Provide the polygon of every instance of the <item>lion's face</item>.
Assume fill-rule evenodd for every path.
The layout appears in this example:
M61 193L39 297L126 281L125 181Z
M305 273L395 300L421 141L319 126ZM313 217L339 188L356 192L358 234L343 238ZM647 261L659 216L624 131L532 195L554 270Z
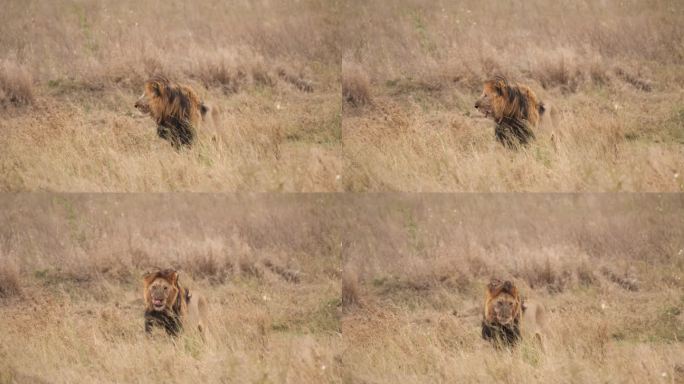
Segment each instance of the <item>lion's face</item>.
M514 322L517 316L517 308L518 304L516 300L509 296L505 295L497 298L492 305L493 316L497 323L505 326L510 325Z
M144 114L151 114L154 119L158 120L162 114L171 112L165 112L169 107L175 97L169 97L176 95L172 95L172 89L170 81L166 77L160 76L155 76L145 82L143 94L139 97L134 106Z
M147 114L148 113L158 114L162 108L161 106L168 102L166 96L167 95L170 82L165 77L157 76L145 82L143 93L136 102L134 106L143 113Z
M150 309L158 312L165 311L172 308L178 297L179 291L176 283L177 275L177 271L162 271L152 274L146 274L144 277L144 289L145 299L148 309Z
M149 102L146 92L144 92L136 102L134 105L134 107L143 113L146 114L150 113L150 109Z
M502 93L501 89L497 87L493 81L487 81L484 85L482 94L479 98L475 103L475 108L487 117L494 116L495 112L494 107L496 100L502 97Z
M517 289L513 283L509 281L501 281L497 279L493 279L487 287L485 306L485 318L487 321L497 323L504 326L512 325L520 316L521 306L521 300Z

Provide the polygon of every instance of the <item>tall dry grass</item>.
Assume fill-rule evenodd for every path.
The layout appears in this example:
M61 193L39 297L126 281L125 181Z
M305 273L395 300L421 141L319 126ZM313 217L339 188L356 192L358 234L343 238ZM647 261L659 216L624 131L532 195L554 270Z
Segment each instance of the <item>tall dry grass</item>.
M674 1L578 1L561 3L540 1L489 1L429 2L404 0L388 2L354 2L345 4L340 32L343 48L343 68L358 68L371 79L366 92L374 101L371 107L344 109L343 132L346 161L344 187L350 191L682 191L683 120L682 103L684 52L680 43L684 36L682 3ZM477 113L473 106L484 80L498 73L530 86L551 108L537 134L537 141L520 152L501 148L493 137L494 124ZM343 82L352 82L358 71L343 71Z
M0 343L0 382L185 382L199 380L206 382L275 382L306 383L339 382L335 361L341 333L337 311L340 304L340 240L333 228L339 216L330 196L280 195L37 195L3 195L0 199ZM182 282L208 298L210 309L210 342L205 344L189 335L178 339L145 336L143 325L142 273L158 267L179 267Z
M334 191L340 189L338 178L342 167L340 125L339 48L334 38L336 30L335 8L323 0L299 1L234 1L226 2L202 1L186 4L157 1L106 1L102 2L40 1L6 3L0 19L0 103L4 108L0 126L4 156L0 161L2 190L100 191ZM190 151L176 152L156 137L154 122L132 108L145 80L151 75L160 73L194 87L213 111L202 126L198 145Z
M684 226L681 222L684 201L680 195L413 195L379 194L359 197L347 203L357 212L346 230L349 241L345 247L342 290L355 299L343 301L342 375L347 382L400 382L417 383L452 382L552 382L575 383L624 382L677 382L682 380L684 323ZM518 348L497 350L480 338L480 325L485 285L491 277L513 279L528 300L542 303L548 310L543 350L527 340Z
M607 382L675 382L681 378L684 296L684 227L681 223L684 201L680 195L436 195L432 194L302 195L85 195L22 194L1 196L0 210L0 376L5 381L45 380L49 382L187 380L199 377L208 382L461 382ZM212 342L203 344L189 336L173 339L143 335L141 275L152 267L179 267L185 284L209 297ZM484 284L492 277L513 278L528 300L540 302L548 309L543 351L527 341L515 349L498 351L480 339L479 325Z

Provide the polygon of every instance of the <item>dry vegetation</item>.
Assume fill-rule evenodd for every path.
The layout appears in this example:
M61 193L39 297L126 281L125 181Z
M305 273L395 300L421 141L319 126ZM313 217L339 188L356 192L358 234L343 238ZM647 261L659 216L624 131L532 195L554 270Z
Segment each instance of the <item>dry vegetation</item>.
M307 383L340 382L334 359L341 336L338 313L340 302L340 240L331 225L338 219L329 207L333 199L325 196L283 196L151 195L3 195L0 204L0 382L72 383L77 382L164 382ZM209 297L214 343L205 345L188 336L174 341L164 335L146 338L143 328L142 273L156 266L165 267L170 265L181 269L183 282Z
M326 1L313 0L295 1L104 1L94 2L61 0L8 2L0 15L0 145L3 155L0 159L0 190L105 191L281 191L334 191L341 188L338 176L341 171L341 110L339 77L340 53L334 37L337 21L334 8ZM213 109L202 129L199 142L193 150L177 152L156 137L155 123L132 108L146 78L159 73L193 86Z
M345 2L341 32L345 97L343 134L346 162L343 185L346 190L409 191L684 191L684 45L684 2L667 0L627 1L618 0L553 2L540 0L524 1L473 0L437 1L398 0L400 1ZM518 152L502 149L493 138L494 123L479 116L473 105L483 81L497 73L531 86L551 108L534 144Z
M357 212L343 256L342 373L345 382L364 383L398 382L407 383L490 383L495 382L518 383L603 383L607 382L680 383L684 378L684 227L680 219L684 213L684 199L679 195L373 195L357 198L352 204ZM480 338L480 323L485 284L494 276L514 279L528 299L540 302L549 309L544 352L532 342L526 342L518 348L498 351Z
M672 383L684 380L684 224L684 200L681 195L354 195L83 195L5 194L0 201L0 382L43 380L47 382L164 381L321 383L448 382L606 382ZM169 265L181 269L184 283L210 297L213 341L206 345L191 337L144 336L141 276L144 271ZM529 300L541 301L549 310L544 352L532 343L499 352L481 339L479 326L484 285L492 277L513 278Z

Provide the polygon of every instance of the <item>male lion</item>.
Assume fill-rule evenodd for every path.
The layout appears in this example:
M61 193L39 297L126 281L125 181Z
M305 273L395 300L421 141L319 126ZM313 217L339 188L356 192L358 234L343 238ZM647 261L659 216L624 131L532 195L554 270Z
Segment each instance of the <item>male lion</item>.
M535 137L532 127L536 127L546 108L530 88L524 85L509 83L507 79L502 76L495 76L494 78L485 82L482 94L474 106L487 117L491 117L496 121L495 135L497 140L506 147L514 147L521 144L526 144Z
M155 76L145 82L143 95L135 102L135 107L143 113L149 114L157 124L157 133L160 138L167 140L176 148L183 146L189 146L193 143L200 121L206 113L208 109L198 96L190 87L172 82L162 76Z
M529 304L524 302L517 288L511 281L503 281L493 278L487 286L485 294L484 314L482 324L482 337L486 340L494 342L498 346L513 346L521 339L521 328L525 335L533 335L541 347L541 329L544 312L542 304L533 303Z
M193 328L200 332L201 338L206 339L207 325L207 301L200 295L190 293L189 289L181 286L178 277L178 272L172 269L167 269L154 272L148 272L143 277L145 309L145 331L150 334L155 326L161 326L169 335L176 336L184 329Z

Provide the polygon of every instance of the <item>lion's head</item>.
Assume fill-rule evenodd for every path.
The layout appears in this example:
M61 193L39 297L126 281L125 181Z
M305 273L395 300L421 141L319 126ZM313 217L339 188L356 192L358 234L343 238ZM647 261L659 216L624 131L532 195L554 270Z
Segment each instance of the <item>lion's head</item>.
M161 312L177 312L176 306L179 302L180 288L178 284L178 272L171 269L167 269L159 271L146 273L143 277L144 293L145 304L148 311Z
M487 117L491 117L499 123L505 118L521 120L525 120L533 125L537 125L540 114L545 110L543 105L529 87L511 83L504 76L496 76L492 79L485 81L482 94L475 104L475 108L477 109Z
M493 279L487 286L485 302L484 316L486 321L492 324L497 324L503 326L511 326L519 322L522 312L522 301L518 290L512 282L508 281L501 282L499 279Z
M158 133L160 137L171 141L174 145L191 144L194 138L195 131L201 119L208 110L207 106L201 101L199 97L190 87L172 82L164 76L155 76L144 83L144 92L133 106L145 114L149 114L158 125Z

